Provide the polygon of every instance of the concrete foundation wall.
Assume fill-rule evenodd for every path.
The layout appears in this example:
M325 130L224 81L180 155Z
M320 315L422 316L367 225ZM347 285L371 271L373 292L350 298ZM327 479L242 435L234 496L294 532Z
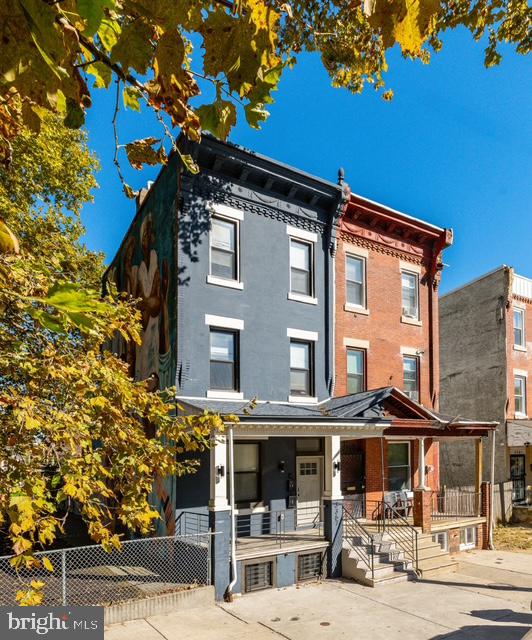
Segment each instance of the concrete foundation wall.
M506 325L506 306L509 288L509 269L504 267L440 299L440 411L449 416L500 422L496 437L495 482L502 482L508 479L508 468L506 452L505 411L507 396ZM440 449L441 461L441 484L454 487L474 484L475 456L473 440L461 442L441 443ZM490 446L484 446L484 480L488 480L490 471Z

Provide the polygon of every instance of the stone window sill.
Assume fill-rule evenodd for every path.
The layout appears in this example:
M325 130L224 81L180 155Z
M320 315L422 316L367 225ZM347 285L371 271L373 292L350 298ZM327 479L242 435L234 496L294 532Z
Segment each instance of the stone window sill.
M217 276L208 275L206 280L208 284L212 284L218 286L239 290L243 290L244 286L243 282L216 277Z
M318 303L318 299L314 297L295 293L289 292L287 296L289 300L300 302L308 304L317 305Z
M412 325L417 326L422 326L422 321L418 319L407 316L401 316L401 322L403 323Z
M516 351L525 352L526 354L527 350L527 347L525 346L518 345L514 344L513 349Z
M352 312L358 314L365 315L369 315L370 314L369 309L350 303L345 303L344 308L345 311Z

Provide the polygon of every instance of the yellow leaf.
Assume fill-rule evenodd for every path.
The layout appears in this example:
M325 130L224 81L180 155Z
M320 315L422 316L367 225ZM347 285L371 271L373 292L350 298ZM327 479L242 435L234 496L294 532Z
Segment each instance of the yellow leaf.
M43 557L42 561L44 566L48 571L53 572L54 572L54 568L53 565L48 557Z

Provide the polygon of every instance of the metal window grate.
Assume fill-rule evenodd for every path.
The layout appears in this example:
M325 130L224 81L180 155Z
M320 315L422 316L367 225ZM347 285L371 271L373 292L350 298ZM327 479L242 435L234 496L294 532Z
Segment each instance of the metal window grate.
M273 586L272 579L272 561L250 564L245 566L245 592L250 592L269 588Z
M321 575L321 553L317 552L298 556L298 580L306 580L316 578Z

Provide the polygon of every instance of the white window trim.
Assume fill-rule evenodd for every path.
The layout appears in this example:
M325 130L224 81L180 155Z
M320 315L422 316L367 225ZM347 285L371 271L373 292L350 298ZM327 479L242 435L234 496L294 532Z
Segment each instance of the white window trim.
M318 402L318 398L314 396L293 396L289 395L288 398L288 402L295 404L317 404Z
M210 203L209 207L212 212L223 217L231 218L233 220L237 220L242 221L244 218L244 212L240 210L227 205L222 204L218 203Z
M344 306L344 310L346 311L364 315L370 315L370 313L369 309L360 306L355 304L346 302Z
M403 307L401 306L401 321L410 324L417 324L421 325L420 283L421 268L416 265L410 265L407 267L401 267L400 272L401 274L405 273L407 274L416 276L416 288L417 310L417 317L409 316L403 314ZM402 305L402 281L401 283L401 303Z
M477 544L477 541L478 531L476 527L464 527L462 528L466 530L468 529L472 529L474 530L473 541L472 543L463 543L465 544L460 543L460 550L466 550L476 548Z
M527 352L526 341L526 307L522 306L518 306L515 302L513 305L513 312L518 311L521 313L522 321L522 330L523 344L515 344L515 337L514 338L514 350L522 351ZM515 321L514 323L514 336L515 336Z
M292 328L287 328L287 337L300 340L317 342L319 338L318 332L303 330Z
M412 478L411 441L407 440L395 440L387 444L389 445L392 444L407 444L408 458L409 480L410 489L405 489L405 491L412 491ZM388 460L386 460L386 464L388 469L393 468L403 468L407 465L394 465L390 466L388 463Z
M208 284L212 284L218 286L240 290L243 290L244 286L242 281L232 280L217 277L209 274L207 276L206 281Z
M402 346L401 345L400 350L401 355L420 357L422 354L422 350L418 348L412 347Z
M287 295L287 299L291 300L308 304L318 305L318 300L316 297L299 294L289 291Z
M415 264L408 262L400 260L399 263L400 271L402 272L404 271L413 273L418 275L418 276L422 274L422 269L420 265Z
M345 347L357 348L360 349L369 350L370 344L369 340L364 340L344 337L343 341L344 348Z
M528 417L527 411L528 405L528 373L525 371L517 369L514 369L514 388L515 390L515 378L523 379L524 382L523 397L525 412L515 411L514 409L514 417L521 419L527 419ZM514 406L515 408L515 392L514 390Z
M217 315L205 314L205 324L209 326L238 330L244 330L244 320L240 319L218 316Z
M528 378L528 371L519 369L513 369L513 372L514 376L519 376L523 377Z
M289 282L288 299L304 302L308 302L310 300L315 300L317 305L317 298L314 296L316 283L316 253L314 245L317 240L317 234L311 234L316 236L316 240L310 240L306 238L302 238L292 235L289 236ZM294 240L307 244L310 248L310 263L311 295L299 294L296 292L292 292L291 287L292 286L291 279L292 275L291 252L291 241ZM307 234L311 232L303 232Z
M228 391L218 390L207 390L206 397L209 398L223 400L243 400L244 398L243 392Z
M209 273L207 276L207 283L236 289L243 289L243 283L241 279L241 244L240 240L241 234L240 221L243 220L243 213L236 210L231 210L237 213L242 213L242 218L216 212L213 214L212 218L222 220L225 218L227 221L235 223L235 236L236 247L235 251L236 265L236 279L222 278L215 276L211 274L212 260L211 253L212 249L211 236L211 228L209 231ZM232 209L223 205L212 205L215 207L221 207L225 209Z
M345 278L344 280L346 301L344 309L346 310L369 314L368 303L367 278L367 256L361 255L357 253L346 250L345 253ZM360 305L353 303L347 302L347 285L348 281L347 276L347 261L349 257L352 257L363 261L363 290L364 304Z
M286 234L292 238L303 240L307 242L313 243L317 243L318 239L318 234L316 233L301 229L288 225L287 224L286 229Z

